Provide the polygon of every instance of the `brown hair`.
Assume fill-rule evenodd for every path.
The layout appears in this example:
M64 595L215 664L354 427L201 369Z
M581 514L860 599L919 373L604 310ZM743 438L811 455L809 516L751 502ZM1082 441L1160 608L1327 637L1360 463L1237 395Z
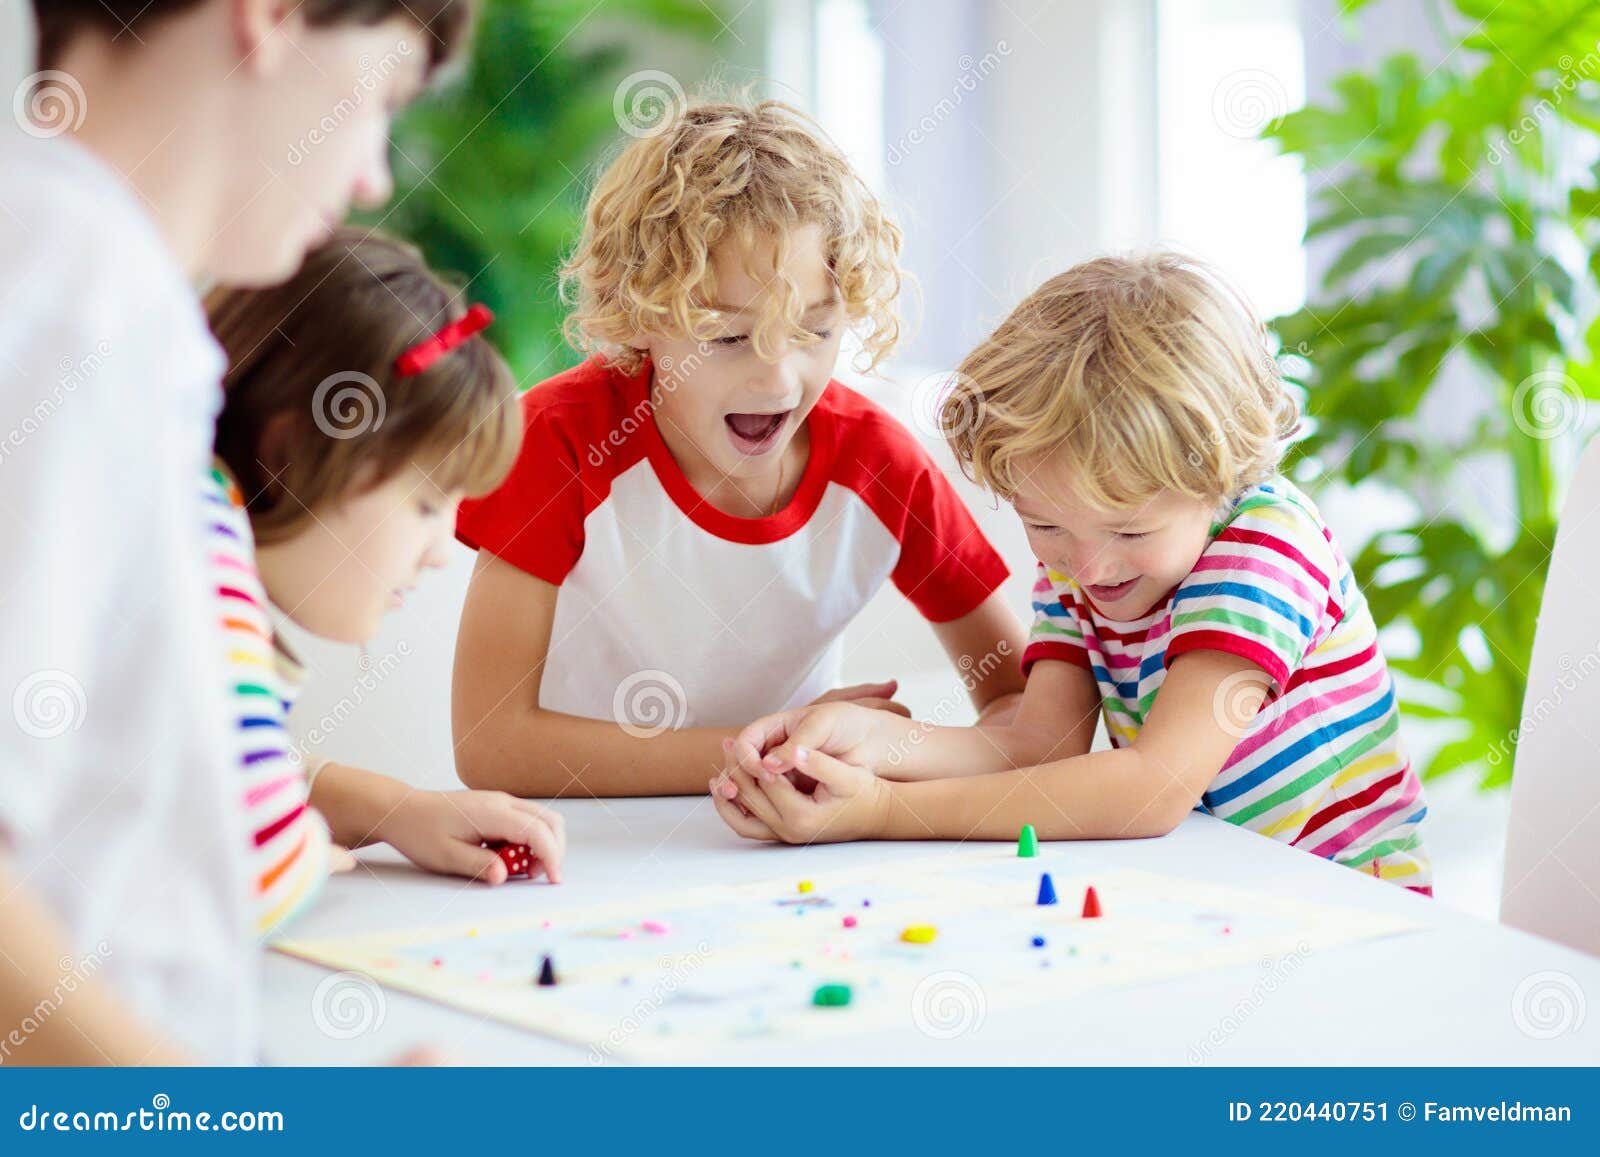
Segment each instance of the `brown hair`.
M1085 496L1101 509L1135 508L1161 491L1177 491L1206 501L1226 498L1273 475L1298 424L1297 405L1285 387L1263 326L1243 294L1211 267L1172 250L1160 250L1124 257L1104 257L1082 263L1040 285L963 361L939 417L957 460L968 475L1006 499L1043 457L1060 452Z
M508 472L521 443L521 422L515 382L503 359L483 336L469 338L419 373L401 376L394 367L401 354L467 313L460 295L431 272L416 248L382 234L347 226L310 254L290 281L269 290L216 290L206 300L212 329L228 355L224 406L218 422L216 450L241 484L258 541L286 538L319 506L359 488L378 485L412 462L425 468L441 490L481 493L494 489ZM263 439L271 434L273 469L263 462Z
M589 200L582 236L561 274L563 294L575 307L566 324L567 338L580 350L600 353L626 371L639 367L644 356L630 344L641 335L702 339L717 326L710 249L727 236L748 245L760 231L778 235L774 262L783 263L788 233L806 224L823 227L828 265L852 327L859 331L868 369L888 354L901 336L896 304L902 281L899 259L902 234L871 190L813 120L779 101L738 99L671 102L667 116L655 127L630 129L636 137L601 174ZM800 326L805 307L797 288L779 276L752 337L758 353L771 349L783 335L803 343L817 340Z
M161 20L190 10L205 0L34 0L34 11L39 33L40 68L55 68L72 38L88 27L97 28L111 36L127 35L128 42L137 44L136 32ZM428 34L430 45L430 70L454 56L466 39L478 0L301 0L311 25L346 23L375 24L401 14Z

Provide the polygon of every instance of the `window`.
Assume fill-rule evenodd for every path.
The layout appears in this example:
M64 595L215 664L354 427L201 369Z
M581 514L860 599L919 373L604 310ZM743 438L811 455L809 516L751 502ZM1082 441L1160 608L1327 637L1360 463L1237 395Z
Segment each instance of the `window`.
M1158 11L1157 79L1159 236L1221 266L1246 291L1259 311L1268 317L1296 310L1305 300L1306 261L1301 242L1305 226L1305 179L1297 160L1280 156L1271 143L1257 139L1261 130L1304 103L1306 75L1297 0L1161 0Z

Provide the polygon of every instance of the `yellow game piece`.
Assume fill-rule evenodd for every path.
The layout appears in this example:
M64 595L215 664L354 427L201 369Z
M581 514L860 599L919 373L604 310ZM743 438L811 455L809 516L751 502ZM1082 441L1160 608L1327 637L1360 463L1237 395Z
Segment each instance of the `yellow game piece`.
M936 939L937 929L931 925L910 925L903 930L900 937L903 942L921 944L931 943Z
M811 893L814 889L814 885L812 881L807 880L799 881L798 888L798 893L805 894Z

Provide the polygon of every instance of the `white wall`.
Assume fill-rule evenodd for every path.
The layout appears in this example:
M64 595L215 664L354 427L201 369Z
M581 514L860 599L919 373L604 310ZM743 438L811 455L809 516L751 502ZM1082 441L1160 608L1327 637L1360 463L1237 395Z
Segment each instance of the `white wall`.
M381 631L363 650L320 642L297 632L289 632L290 643L309 669L310 678L291 717L292 730L305 751L391 774L423 787L459 788L453 761L449 701L456 624L476 555L457 545L445 570L424 576L404 608L388 617Z

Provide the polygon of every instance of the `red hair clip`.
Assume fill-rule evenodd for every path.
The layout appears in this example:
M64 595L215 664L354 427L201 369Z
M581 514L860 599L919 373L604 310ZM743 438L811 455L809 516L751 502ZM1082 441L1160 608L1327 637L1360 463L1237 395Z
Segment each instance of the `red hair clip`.
M431 336L405 351L395 362L395 372L401 376L412 376L424 372L443 356L483 330L495 320L492 312L483 304L473 304L462 318L446 325Z

